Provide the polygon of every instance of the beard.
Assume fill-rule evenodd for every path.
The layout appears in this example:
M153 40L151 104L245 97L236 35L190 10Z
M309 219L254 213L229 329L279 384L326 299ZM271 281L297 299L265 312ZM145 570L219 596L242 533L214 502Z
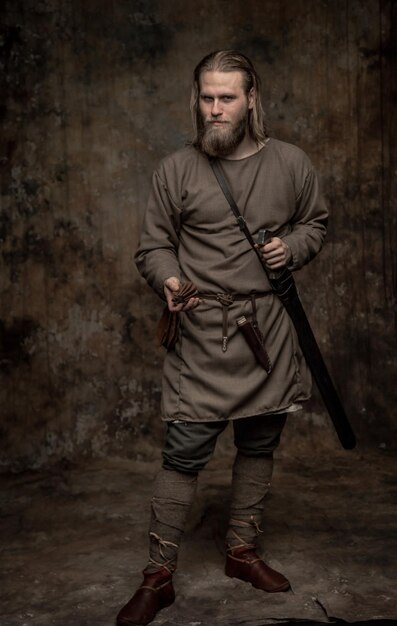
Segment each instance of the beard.
M235 123L225 122L222 126L214 127L211 122L206 122L203 118L199 113L198 126L198 130L197 147L203 152L212 157L225 157L231 155L245 137L248 124L248 106L247 110L243 112L240 118Z

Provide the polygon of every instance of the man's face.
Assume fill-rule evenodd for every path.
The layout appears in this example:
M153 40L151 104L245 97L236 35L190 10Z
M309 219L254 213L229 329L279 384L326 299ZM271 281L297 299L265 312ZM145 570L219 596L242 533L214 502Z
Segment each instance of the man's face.
M247 132L248 113L253 106L253 93L246 95L243 85L243 74L238 71L232 72L204 71L200 77L199 110L200 114L199 135L200 146L203 151L212 156L228 156L234 151L244 138Z

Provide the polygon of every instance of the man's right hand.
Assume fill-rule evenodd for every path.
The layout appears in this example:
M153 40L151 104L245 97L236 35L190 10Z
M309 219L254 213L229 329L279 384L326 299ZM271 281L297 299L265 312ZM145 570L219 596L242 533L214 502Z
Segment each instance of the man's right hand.
M178 278L174 277L170 277L164 281L164 293L166 297L168 307L171 312L187 311L196 307L200 304L201 300L197 297L190 298L186 304L174 304L172 300L174 294L180 290L181 284Z

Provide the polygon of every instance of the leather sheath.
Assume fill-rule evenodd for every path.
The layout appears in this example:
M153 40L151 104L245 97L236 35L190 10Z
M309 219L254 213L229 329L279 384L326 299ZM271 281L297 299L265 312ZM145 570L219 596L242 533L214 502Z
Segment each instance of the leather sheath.
M243 316L236 321L239 329L242 333L247 343L251 349L257 361L265 370L269 375L272 370L272 365L268 354L264 347L263 338L259 328L256 327Z

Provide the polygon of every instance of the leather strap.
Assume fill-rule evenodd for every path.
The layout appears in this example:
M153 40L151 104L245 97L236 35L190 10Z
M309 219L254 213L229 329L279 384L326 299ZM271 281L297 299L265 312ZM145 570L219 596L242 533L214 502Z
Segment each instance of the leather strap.
M261 264L262 268L266 271L265 265L263 259L247 226L245 219L241 214L225 178L222 168L218 159L209 156L209 162L220 187L233 213L237 220L238 225L240 229L244 234L258 258ZM268 355L264 347L263 337L258 325L256 314L256 309L255 294L251 294L251 299L253 315L252 322L245 327L241 328L252 350L252 343L255 339L260 347L260 352L261 356L260 363L264 366L266 371L270 374L272 367ZM223 350L226 351L227 345L227 334L225 337L225 328L227 325L227 310L224 306L224 310L223 326L224 330L223 335ZM249 341L246 335L253 331L256 338L251 337Z
M222 306L222 351L226 353L228 344L228 308L236 301L251 301L253 313L253 317L257 327L256 316L256 298L261 298L272 292L251 292L249 295L245 294L219 293L216 294L210 293L197 292L197 295L204 300L217 300Z
M236 218L239 227L246 237L257 256L262 266L264 265L263 259L247 226L246 222L239 209L234 199L226 180L221 166L218 159L209 157L209 162L219 185L232 211Z

